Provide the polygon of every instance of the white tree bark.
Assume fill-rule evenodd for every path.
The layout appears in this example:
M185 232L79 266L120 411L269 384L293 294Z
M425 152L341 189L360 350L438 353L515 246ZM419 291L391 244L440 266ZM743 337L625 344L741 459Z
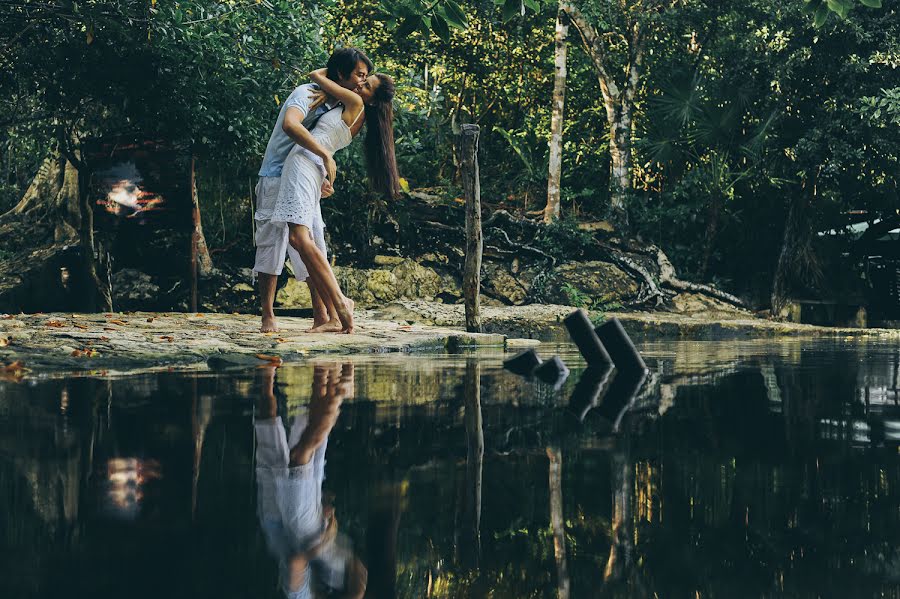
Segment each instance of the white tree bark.
M572 0L560 0L560 8L568 14L581 37L596 72L603 97L606 111L612 167L610 179L610 199L613 210L613 219L618 225L627 226L625 207L626 199L632 188L632 144L634 99L640 83L644 51L647 41L646 28L642 20L632 22L627 31L612 37L627 43L627 59L623 80L617 82L615 75L618 70L607 65L605 40L610 35L602 35L579 9Z
M564 105L566 88L567 66L567 40L569 24L569 19L560 2L560 7L557 18L555 37L555 68L554 87L552 103L551 132L549 146L549 165L547 203L544 212L544 222L548 223L560 217L560 191L564 113Z

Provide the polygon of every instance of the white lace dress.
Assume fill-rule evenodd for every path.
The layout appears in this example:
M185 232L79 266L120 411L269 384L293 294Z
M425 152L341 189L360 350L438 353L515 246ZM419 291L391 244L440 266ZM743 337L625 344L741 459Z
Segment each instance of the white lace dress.
M326 172L321 158L296 144L285 161L282 173L278 197L271 219L274 222L294 223L309 228L316 244L322 252L326 254L324 234L325 226L321 211L321 188ZM342 119L342 109L335 108L322 115L311 134L322 146L333 153L348 146L353 138L349 127ZM295 275L298 280L305 280L309 275L304 265Z

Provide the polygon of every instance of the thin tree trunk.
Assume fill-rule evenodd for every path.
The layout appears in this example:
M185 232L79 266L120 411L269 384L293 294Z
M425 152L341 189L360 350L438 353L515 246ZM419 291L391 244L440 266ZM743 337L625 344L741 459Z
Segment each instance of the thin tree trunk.
M791 294L797 291L798 286L815 286L820 280L822 275L811 244L809 217L810 201L816 196L817 187L815 182L809 183L805 182L791 200L785 227L782 246L774 276L771 299L772 314L777 317L785 306Z
M547 202L544 212L544 222L548 223L560 217L560 186L561 178L564 107L567 71L566 63L567 59L567 39L569 24L569 19L560 2L560 9L557 16L555 39L555 73L552 105L551 132L549 147L549 165Z
M478 158L479 138L479 126L471 124L466 124L461 126L457 139L457 146L460 163L462 184L466 203L466 243L465 266L463 281L465 304L466 329L470 332L482 332L482 324L480 312L480 289L483 246Z
M624 70L626 74L624 81L617 82L613 75L621 71L613 61L607 61L605 39L571 0L560 0L560 8L568 14L580 35L598 78L606 109L610 151L612 166L609 185L612 214L611 219L618 228L627 230L627 200L632 188L632 160L633 110L635 98L641 80L643 56L647 41L646 28L642 20L632 22L622 36L627 43L627 61Z
M610 180L610 201L613 214L613 219L617 224L627 226L626 206L627 198L632 189L632 155L631 151L632 129L631 105L620 105L608 110L609 128L609 143L612 166Z

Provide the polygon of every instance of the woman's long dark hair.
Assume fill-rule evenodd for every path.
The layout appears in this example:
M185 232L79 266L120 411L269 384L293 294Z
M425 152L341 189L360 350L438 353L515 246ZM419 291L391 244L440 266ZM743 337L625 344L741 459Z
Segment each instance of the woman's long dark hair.
M366 126L366 134L364 142L364 151L367 165L368 177L371 186L376 192L381 193L393 199L399 197L401 191L394 147L393 116L392 102L395 91L395 85L392 78L384 74L376 73L380 83L376 89L370 105L366 106L365 112Z

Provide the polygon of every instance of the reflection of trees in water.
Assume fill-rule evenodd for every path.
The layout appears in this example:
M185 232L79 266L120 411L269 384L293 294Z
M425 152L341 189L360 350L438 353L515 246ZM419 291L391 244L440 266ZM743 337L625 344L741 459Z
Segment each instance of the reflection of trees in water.
M900 532L896 446L856 442L848 433L824 435L824 421L864 421L887 414L897 362L896 353L855 366L871 347L823 359L822 352L784 350L768 361L748 350L722 350L713 369L696 359L662 363L616 437L595 408L580 423L559 396L541 395L541 402L521 398L527 388L506 389L504 377L476 362L455 364L453 373L434 367L417 374L411 366L392 383L384 374L368 388L380 394L374 402L363 394L344 408L330 448L327 487L334 491L343 529L366 551L371 596L477 596L482 589L495 589L495 596L565 596L564 573L568 573L570 596L728 595L739 587L749 595L874 595L900 576L895 540ZM184 557L200 580L234 580L252 563L258 588L270 589L277 576L263 554L252 513L252 438L247 430L248 377L196 378L196 395L184 378L148 377L110 383L97 381L50 382L0 401L10 415L0 422L0 488L9 508L0 519L8 543L31 547L3 570L21 565L38 576L46 566L27 558L54 548L88 558L99 554L99 524L90 520L96 508L90 455L105 465L107 456L140 453L160 459L167 499L152 496L141 518L164 531L172 561ZM284 367L287 403L303 403L312 381L308 365L303 373ZM117 564L127 576L135 571L125 560L147 555L126 546ZM187 559L187 549L197 526L205 533ZM660 415L659 397L666 390L669 407ZM62 388L67 389L67 416L61 416ZM413 402L404 401L417 387L423 391ZM138 537L160 552L161 543Z

